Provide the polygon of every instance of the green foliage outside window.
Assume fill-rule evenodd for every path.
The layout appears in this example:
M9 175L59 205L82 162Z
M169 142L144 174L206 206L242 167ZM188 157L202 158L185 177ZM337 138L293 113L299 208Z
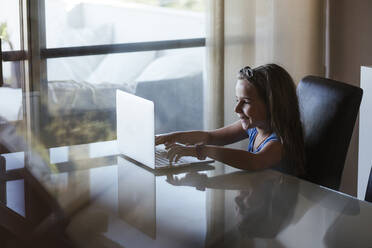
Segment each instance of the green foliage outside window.
M10 40L8 31L7 24L6 22L2 22L1 24L0 22L0 39L4 42L8 43L9 46L11 50L13 50L13 46Z
M129 2L132 3L137 3L150 5L169 8L179 9L183 10L196 11L200 12L204 10L204 4L205 0L120 0L127 3Z

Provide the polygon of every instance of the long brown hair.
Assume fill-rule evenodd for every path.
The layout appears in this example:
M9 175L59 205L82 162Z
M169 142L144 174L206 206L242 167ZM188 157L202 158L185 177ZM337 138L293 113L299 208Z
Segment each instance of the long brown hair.
M300 119L298 100L296 92L296 87L292 78L286 70L280 66L275 64L267 64L253 69L249 67L245 67L241 69L238 75L238 79L246 79L256 87L259 95L263 100L266 106L267 118L270 125L271 131L277 135L283 144L285 162L290 166L290 170L297 175L304 175L304 139L303 130Z

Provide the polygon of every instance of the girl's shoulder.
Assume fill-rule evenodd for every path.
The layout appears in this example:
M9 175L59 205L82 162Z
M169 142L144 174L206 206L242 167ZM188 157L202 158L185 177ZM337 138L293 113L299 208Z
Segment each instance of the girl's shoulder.
M279 137L275 134L277 133L273 133L266 139L269 141L273 140L276 141L280 141Z
M257 132L256 128L254 127L255 128L250 128L246 130L247 134L250 136L252 136L256 134Z

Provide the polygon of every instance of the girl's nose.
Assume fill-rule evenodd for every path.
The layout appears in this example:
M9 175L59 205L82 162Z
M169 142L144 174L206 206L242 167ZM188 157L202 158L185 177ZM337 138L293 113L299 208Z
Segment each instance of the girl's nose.
M241 101L237 102L234 110L236 113L241 113L242 111L241 110L241 106L240 102Z

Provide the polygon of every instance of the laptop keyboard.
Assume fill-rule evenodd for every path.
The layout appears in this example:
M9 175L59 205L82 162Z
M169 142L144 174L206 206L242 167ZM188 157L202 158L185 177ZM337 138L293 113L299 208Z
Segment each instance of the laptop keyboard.
M167 151L162 149L155 149L155 164L156 168L166 167L173 166L178 166L188 164L188 162L187 160L183 160L182 158L177 161L177 163L173 161L171 165L170 162L168 158L167 157Z

